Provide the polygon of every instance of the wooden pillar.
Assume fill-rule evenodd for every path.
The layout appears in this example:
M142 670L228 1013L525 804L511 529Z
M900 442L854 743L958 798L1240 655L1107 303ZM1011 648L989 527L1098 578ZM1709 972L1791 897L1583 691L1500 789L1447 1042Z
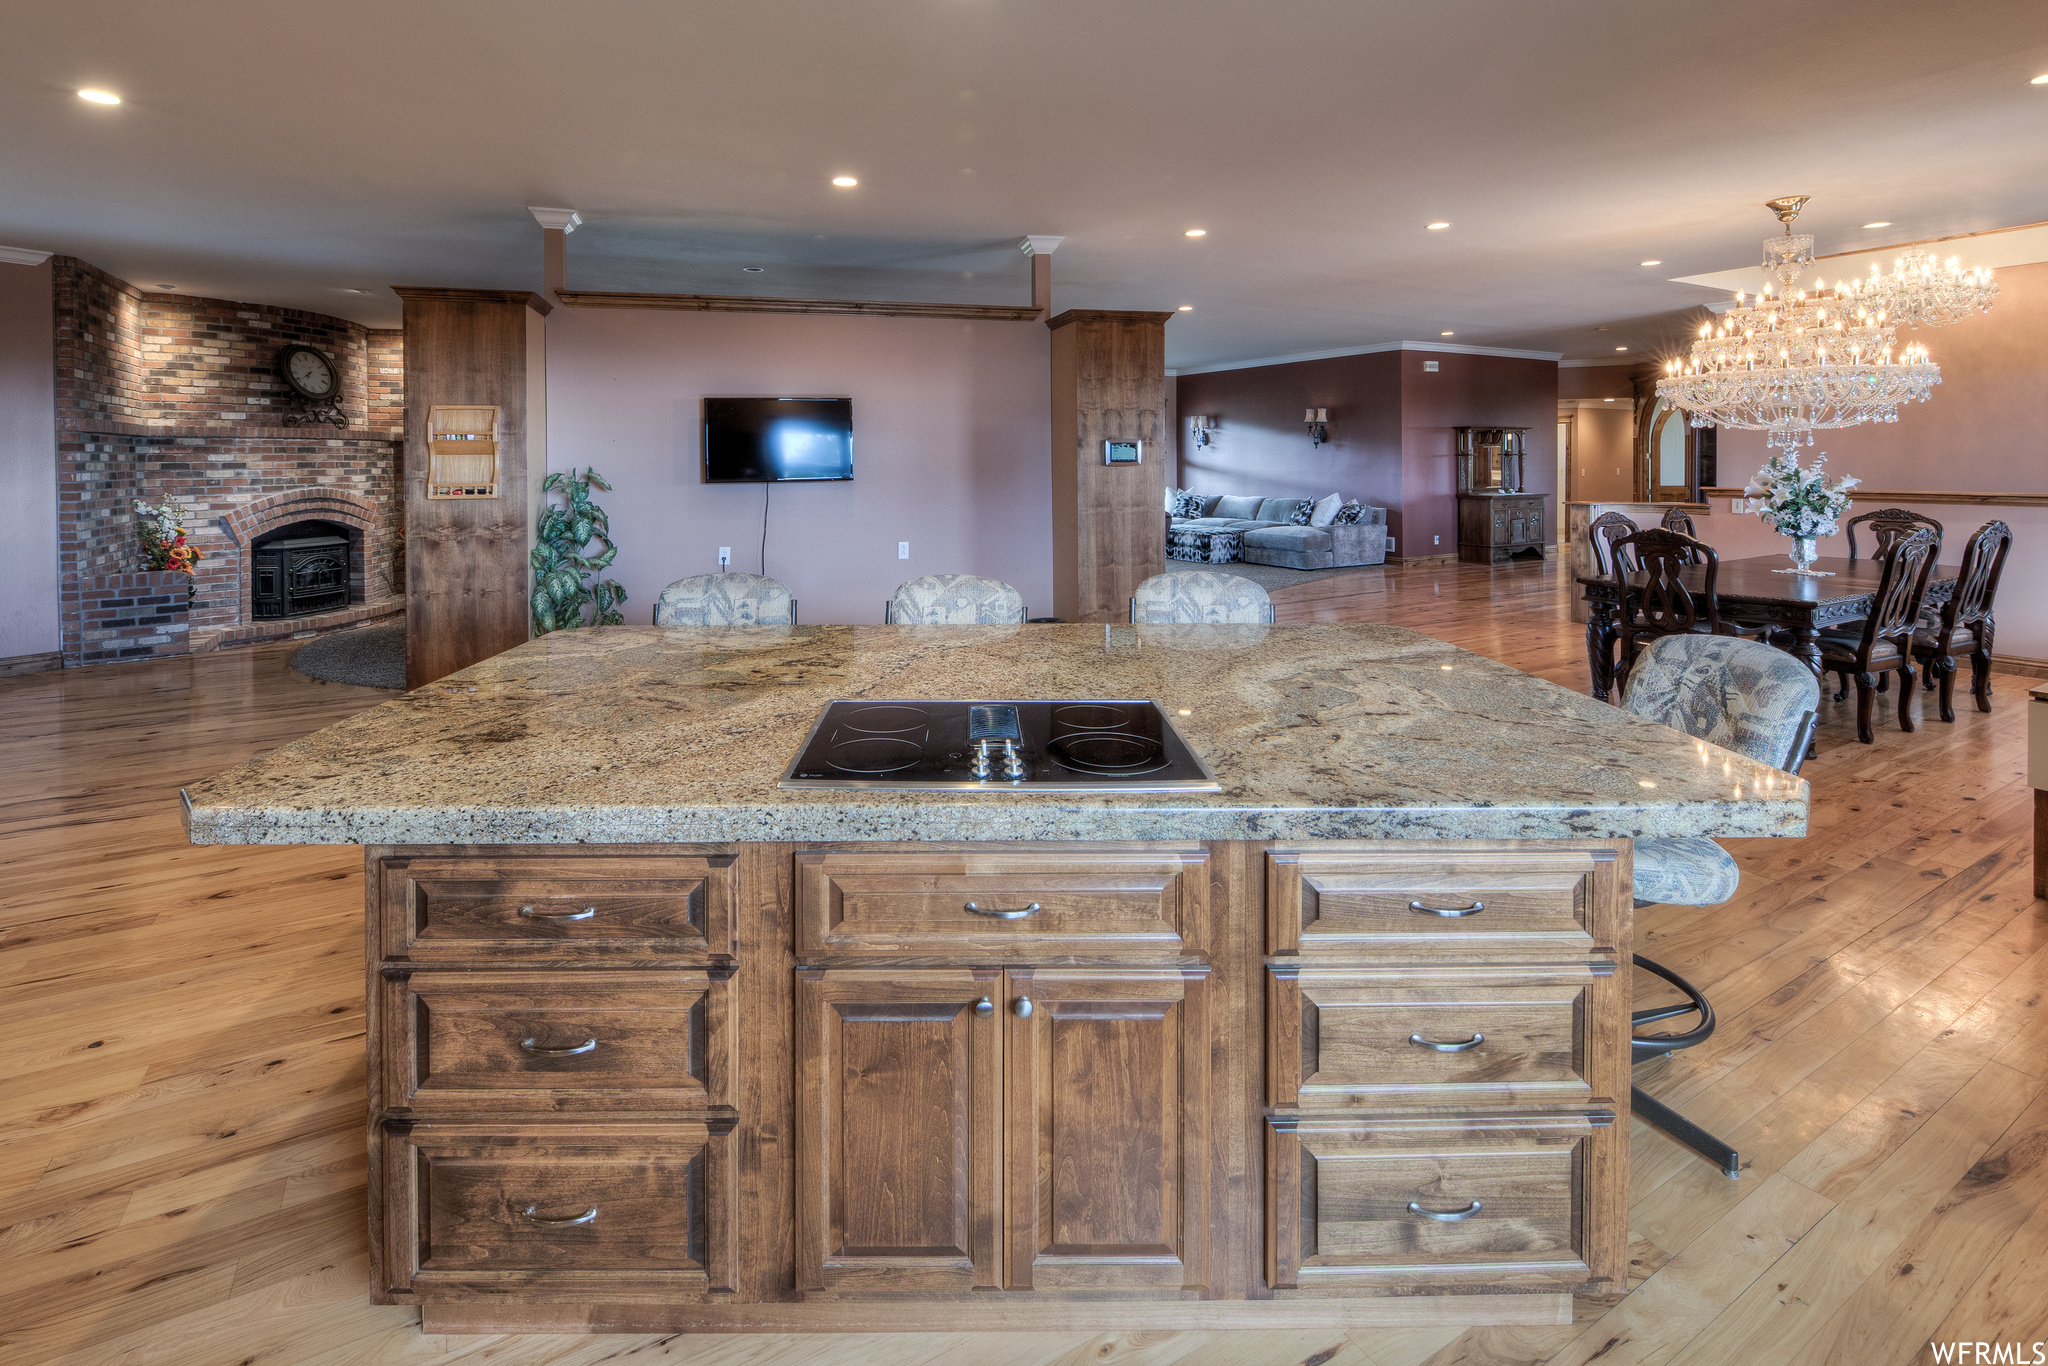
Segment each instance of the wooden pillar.
M529 639L530 552L545 473L545 317L551 306L532 292L394 287L404 303L406 410L404 470L407 595L407 687L417 688ZM490 497L429 498L426 433L430 409L442 405L493 406L498 409L497 495Z
M1050 319L1051 345L1054 614L1070 622L1124 622L1135 585L1165 568L1165 516L1163 504L1170 455L1165 446L1164 325L1171 312L1070 310ZM1140 464L1105 464L1106 441L1143 442Z

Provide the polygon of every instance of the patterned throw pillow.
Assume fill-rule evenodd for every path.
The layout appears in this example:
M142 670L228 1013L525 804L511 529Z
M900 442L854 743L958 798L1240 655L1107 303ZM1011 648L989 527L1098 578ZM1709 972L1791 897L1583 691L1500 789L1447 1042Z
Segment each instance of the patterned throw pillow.
M1353 500L1344 502L1333 519L1333 524L1348 525L1358 524L1363 519L1364 509L1359 502Z
M1291 515L1291 524L1298 526L1309 526L1315 503L1314 500L1305 499L1297 502Z
M1175 497L1172 516L1183 518L1200 518L1204 499L1201 494L1191 491L1181 491Z

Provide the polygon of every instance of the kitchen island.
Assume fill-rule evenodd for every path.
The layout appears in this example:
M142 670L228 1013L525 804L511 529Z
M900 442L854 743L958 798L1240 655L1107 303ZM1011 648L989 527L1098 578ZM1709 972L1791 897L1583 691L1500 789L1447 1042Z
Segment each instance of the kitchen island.
M1377 626L612 628L548 635L187 789L188 827L196 843L346 843L366 846L372 1296L418 1305L435 1332L1317 1326L1570 1321L1570 1295L1625 1289L1631 835L1801 835L1804 782L1412 631ZM822 708L834 699L1153 699L1219 779L1220 792L838 791L775 786Z

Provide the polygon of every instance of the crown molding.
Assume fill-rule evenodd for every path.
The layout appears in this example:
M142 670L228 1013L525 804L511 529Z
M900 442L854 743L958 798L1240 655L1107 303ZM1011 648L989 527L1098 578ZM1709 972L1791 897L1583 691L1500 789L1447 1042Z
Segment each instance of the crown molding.
M1050 235L1026 235L1018 242L1019 249L1026 255L1052 255L1064 240L1064 236Z
M55 253L22 248L0 246L0 263L30 266L40 266Z
M562 231L566 234L571 233L582 223L579 212L569 208L529 206L529 211L544 229Z
M1555 352L1483 347L1439 342L1399 341L1204 365L1180 367L1175 373L1184 376L1398 351L1411 351L1559 362L1563 353Z

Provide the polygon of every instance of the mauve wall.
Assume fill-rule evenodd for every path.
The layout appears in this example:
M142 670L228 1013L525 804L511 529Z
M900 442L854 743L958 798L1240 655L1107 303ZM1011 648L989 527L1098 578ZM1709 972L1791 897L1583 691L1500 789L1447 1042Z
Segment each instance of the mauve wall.
M1901 408L1898 422L1819 433L1812 453L1827 453L1830 473L1857 476L1873 490L2048 493L2048 263L1999 269L2001 295L1990 312L1949 326L1902 331L1903 339L1925 343L1945 376L1927 403ZM2048 508L1913 503L1910 499L1859 499L1851 515L1898 503L1941 520L1946 537L1941 563L1955 565L1962 538L1993 518L2008 522L2016 536L1998 600L1996 653L2048 662ZM1753 516L1730 515L1727 501L1717 499L1710 538L1724 557L1783 553L1785 541ZM1721 484L1738 487L1767 458L1762 433L1725 430L1719 434ZM1846 538L1823 540L1822 555L1846 555Z
M1632 401L1577 408L1574 427L1577 448L1570 456L1572 483L1567 495L1572 501L1594 502L1598 501L1625 502L1634 500L1633 459L1634 410Z
M1401 465L1399 353L1387 352L1181 376L1176 380L1181 485L1205 493L1321 497L1334 491L1372 506L1388 507L1390 533L1400 535ZM1313 448L1301 420L1304 409L1328 408L1330 441ZM1219 424L1208 447L1196 447L1186 424L1195 415L1211 416Z
M999 578L1018 587L1032 616L1051 614L1050 335L1041 323L556 308L547 324L548 454L550 470L595 465L616 490L601 496L621 550L613 572L628 589L627 621L646 624L661 588L678 577L716 571L718 546L733 546L733 569L760 573L763 492L770 489L766 573L791 585L803 623L879 623L886 598L906 578L959 571ZM699 426L703 396L851 396L854 413L855 480L846 483L709 485L702 482ZM896 559L897 542L908 540L912 558Z
M57 651L60 631L54 388L53 271L48 261L36 267L0 263L0 528L0 585L0 660Z
M1407 351L1399 352L1402 383L1403 551L1409 558L1456 554L1456 476L1454 451L1456 426L1525 426L1524 491L1549 495L1545 540L1558 541L1561 521L1556 488L1556 417L1559 369L1555 362L1504 357ZM1440 366L1434 373L1423 368L1431 361Z

